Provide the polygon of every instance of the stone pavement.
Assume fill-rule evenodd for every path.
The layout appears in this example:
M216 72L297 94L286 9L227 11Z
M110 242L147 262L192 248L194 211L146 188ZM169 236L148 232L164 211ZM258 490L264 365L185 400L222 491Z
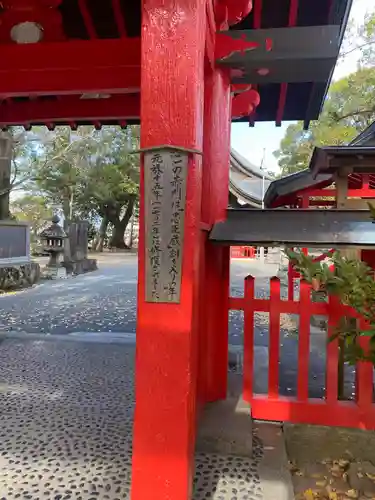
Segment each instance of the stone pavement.
M291 463L291 469L296 500L375 500L375 468L374 464L368 461L364 461L356 460L352 457L346 456L335 460L323 459L322 461L309 463L299 467Z
M33 338L5 338L0 344L0 440L2 444L0 452L0 499L5 500L96 500L129 500L132 444L132 421L134 404L133 373L134 340L130 337L90 336L86 339L84 335L73 337L52 336L48 339L34 335ZM275 497L266 496L262 488L262 461L267 447L259 436L254 436L254 458L214 455L197 453L194 500L274 500Z
M76 342L13 340L3 340L0 349L0 440L2 444L0 456L0 499L42 500L93 500L97 498L105 500L124 499L129 498L132 437L133 389L133 347L128 344L119 345Z
M98 271L79 276L73 279L42 283L34 288L10 295L0 296L0 333L18 333L63 335L80 332L103 332L112 336L115 332L135 334L136 318L137 256L126 254L104 254L100 258ZM281 331L280 390L282 395L292 395L296 393L298 340L297 331L297 318L290 315L281 315ZM232 262L231 273L231 292L234 296L243 294L243 280L246 275L251 274L256 277L256 294L260 297L267 297L269 293L269 277L278 273L278 265L251 260L244 261L239 260ZM255 350L256 392L266 392L268 363L268 313L257 313L255 328ZM322 397L324 393L325 379L325 356L326 334L317 328L312 333L310 364L310 397ZM243 339L243 316L241 312L232 311L230 315L229 334L229 343L242 353ZM353 378L352 372L348 377L348 395L353 391L350 382Z
M296 425L285 423L284 428L284 437L289 456L290 463L296 500L375 500L375 432L355 429L306 425Z

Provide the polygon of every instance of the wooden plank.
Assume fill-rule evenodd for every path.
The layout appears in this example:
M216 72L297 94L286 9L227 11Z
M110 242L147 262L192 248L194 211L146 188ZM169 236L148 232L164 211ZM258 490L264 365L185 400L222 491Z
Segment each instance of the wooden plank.
M311 286L306 282L301 280L300 287L300 300L299 304L300 308L299 317L298 355L298 369L297 392L297 396L299 400L304 401L308 400L308 388L309 366L309 352L310 334Z
M310 399L307 401L299 401L294 398L288 397L283 397L272 399L262 396L254 396L251 402L252 416L254 419L286 422L332 426L348 427L371 430L375 430L375 405L371 405L367 412L364 414L356 403L351 401L337 401L334 403L329 403L322 399Z
M277 278L271 278L270 283L270 294L269 333L269 363L268 386L268 394L270 398L277 398L279 395L279 370L280 348L280 280Z
M146 245L145 251L146 271L146 301L150 302L171 303L180 303L180 291L182 276L182 267L186 194L188 167L188 153L169 149L145 152L144 164L145 168L145 223Z
M356 401L361 410L365 413L369 412L373 403L374 394L373 381L374 368L373 364L369 362L359 361L356 367ZM359 338L359 345L367 352L370 346L370 337L363 336ZM367 330L370 326L362 319L360 322L360 326L361 330Z
M326 398L329 403L336 403L338 399L338 380L339 346L337 338L334 340L329 342L327 346L326 357ZM340 305L337 298L329 295L328 336L329 338L335 334L337 326L341 316Z
M250 402L253 392L254 361L254 306L255 284L255 278L249 275L245 280L244 293L245 291L244 322L244 345L243 368L243 400Z

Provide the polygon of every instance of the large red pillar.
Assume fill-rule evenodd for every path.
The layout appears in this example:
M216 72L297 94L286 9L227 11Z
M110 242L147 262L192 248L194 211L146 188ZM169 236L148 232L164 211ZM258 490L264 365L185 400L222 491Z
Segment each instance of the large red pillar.
M145 244L144 167L141 172L138 308L136 367L136 398L133 445L132 500L188 500L191 496L196 413L197 345L197 289L199 276L201 203L201 154L189 153L183 246L181 293L179 303L154 303L145 301L145 283L146 277ZM205 18L205 0L143 0L142 5L142 68L141 91L141 148L155 148L166 144L202 152L204 77Z
M205 90L204 143L203 170L203 185L202 218L204 222L210 226L216 222L225 219L228 202L228 194L230 151L231 100L229 76L226 70L216 68L206 67ZM205 386L204 397L205 401L213 401L226 398L227 390L228 355L228 311L230 247L214 246L206 239L205 248L205 257L204 276L202 299L204 303L201 328L204 336L204 351L201 360L201 377Z

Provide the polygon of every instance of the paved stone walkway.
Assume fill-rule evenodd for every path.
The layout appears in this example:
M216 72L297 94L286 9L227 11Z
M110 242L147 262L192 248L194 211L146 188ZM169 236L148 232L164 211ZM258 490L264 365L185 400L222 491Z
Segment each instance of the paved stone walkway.
M43 500L116 500L129 499L132 444L132 422L134 402L133 383L133 362L134 346L126 337L107 344L100 337L88 342L80 340L65 341L60 339L47 340L7 339L0 344L0 460L0 500ZM258 439L255 444L254 459L202 454L197 455L194 500L263 500L263 495L257 466L262 455L262 442Z
M44 283L34 288L11 295L0 296L0 333L18 333L63 335L80 332L93 332L111 334L115 332L136 334L136 307L137 261L134 255L115 255L105 255L99 263L99 270L73 279ZM282 395L292 395L296 394L298 341L296 317L290 315L281 315L281 328L280 391ZM267 297L269 293L269 277L277 273L279 267L275 264L263 264L255 260L244 261L238 260L232 262L231 275L231 292L234 297L243 294L243 281L246 275L251 274L256 275L256 293L258 297ZM255 318L255 352L256 392L266 393L268 376L268 313L256 313ZM325 382L325 367L326 335L317 329L312 334L310 352L310 397L323 397ZM242 351L243 341L243 314L232 310L230 314L229 343ZM353 368L349 368L348 380L348 397L352 392Z
M90 344L78 342L57 342L5 340L0 347L0 440L2 444L0 456L0 498L6 499L93 500L97 498L108 500L129 498L129 493L132 435L133 387L133 348L127 345L119 349L118 345Z

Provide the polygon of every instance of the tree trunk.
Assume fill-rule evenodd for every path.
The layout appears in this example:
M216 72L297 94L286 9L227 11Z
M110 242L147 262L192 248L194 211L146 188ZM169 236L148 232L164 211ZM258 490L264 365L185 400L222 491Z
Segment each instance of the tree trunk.
M94 251L103 252L104 243L109 221L107 217L103 217L100 226L99 231L94 243L93 249Z
M123 221L118 219L117 221L111 221L111 222L113 226L113 231L110 239L109 246L112 248L124 249L127 248L124 241L124 235L126 227L126 223L125 225Z
M68 198L64 198L62 204L63 213L64 217L64 221L69 221L70 219L70 199Z
M129 244L129 248L132 249L133 245L133 239L134 221L134 216L132 216L130 223L130 231Z
M135 199L131 198L128 203L125 213L122 219L122 221L125 225L125 230L133 214L135 203Z
M127 248L127 247L124 241L124 234L130 219L133 213L135 203L135 199L131 198L128 203L125 213L122 219L114 219L110 221L113 225L113 232L109 243L110 247L114 248L123 249Z
M0 220L5 220L10 218L9 203L9 192L6 194L5 194L0 197ZM2 185L4 184L2 183L1 183Z
M64 249L63 258L64 262L68 262L68 263L72 261L71 248L69 234L70 221L67 219L65 219L63 225L64 230L68 236L64 241Z
M10 185L11 170L12 152L12 138L10 134L6 132L0 133L0 191L5 193L0 196L0 220L9 219L10 215L9 207Z

